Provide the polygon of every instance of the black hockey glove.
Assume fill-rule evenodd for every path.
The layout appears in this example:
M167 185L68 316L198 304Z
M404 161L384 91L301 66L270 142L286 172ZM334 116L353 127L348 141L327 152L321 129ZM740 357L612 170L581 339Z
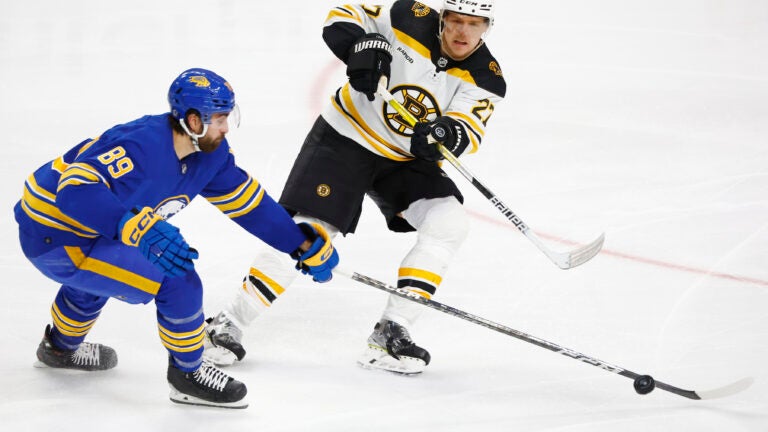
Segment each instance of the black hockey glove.
M350 50L347 62L347 74L352 88L365 94L370 101L374 100L379 80L383 76L390 77L390 64L392 60L391 47L390 43L383 35L376 33L369 33L355 42Z
M439 142L456 157L460 156L466 148L469 142L468 138L461 124L452 118L447 116L441 116L430 122L419 123L414 126L411 140L410 153L418 158L430 161L437 161L444 158L434 143L430 143L429 137L432 136L433 140Z

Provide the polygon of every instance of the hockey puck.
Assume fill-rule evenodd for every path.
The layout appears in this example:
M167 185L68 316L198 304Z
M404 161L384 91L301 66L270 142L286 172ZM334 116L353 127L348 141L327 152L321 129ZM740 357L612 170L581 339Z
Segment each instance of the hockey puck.
M655 389L655 382L653 378L649 375L643 375L638 377L634 381L634 387L636 392L641 395L644 395L649 393Z

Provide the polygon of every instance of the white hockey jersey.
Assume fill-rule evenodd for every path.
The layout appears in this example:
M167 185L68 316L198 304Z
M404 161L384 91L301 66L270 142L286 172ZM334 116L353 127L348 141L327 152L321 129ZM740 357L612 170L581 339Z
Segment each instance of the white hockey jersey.
M410 0L397 0L389 6L345 5L331 10L326 20L324 32L326 43L344 61L349 48L357 37L367 33L380 33L390 41L393 53L389 90L400 103L419 120L430 121L442 115L451 116L463 125L469 138L468 153L477 151L485 133L486 126L497 104L505 95L506 87L500 66L484 44L466 59L457 62L441 54L439 36L439 12L421 3ZM377 95L373 103L346 83L331 98L331 102L321 114L335 130L377 154L396 161L406 161L414 158L409 152L412 130L406 121Z

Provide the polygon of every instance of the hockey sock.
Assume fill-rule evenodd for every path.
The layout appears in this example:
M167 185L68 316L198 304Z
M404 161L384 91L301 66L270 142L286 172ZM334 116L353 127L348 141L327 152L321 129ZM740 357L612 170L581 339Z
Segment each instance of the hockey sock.
M205 318L202 306L202 283L196 272L188 272L184 276L172 278L165 278L155 298L157 309L158 330L161 341L170 354L174 365L185 372L190 372L196 370L202 362L202 357L205 335Z
M57 294L51 308L53 327L50 335L53 345L61 349L70 350L76 350L93 326L108 298L94 295L66 286L62 286Z
M417 242L402 261L398 274L398 287L407 289L429 299L434 294L442 281L442 275L468 233L468 223L466 215L460 203L453 197L433 199L424 199L414 202L403 213L404 218L418 230ZM396 296L390 296L383 317L404 325L413 324L420 314L423 308L414 303Z

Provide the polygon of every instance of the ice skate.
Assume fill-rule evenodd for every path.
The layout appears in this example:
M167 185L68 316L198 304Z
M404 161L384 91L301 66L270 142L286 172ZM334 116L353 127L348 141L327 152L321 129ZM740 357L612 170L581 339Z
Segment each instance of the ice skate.
M203 355L205 359L217 365L222 366L232 365L237 361L241 361L247 353L242 345L242 331L228 315L223 311L214 317L207 319L206 331L205 348Z
M82 342L76 350L68 350L60 349L54 346L51 340L51 325L47 325L45 331L43 340L40 343L36 353L39 362L35 363L35 367L44 367L59 368L89 371L96 371L107 370L113 368L117 365L117 356L115 350L107 346L86 342Z
M245 408L249 405L244 399L247 393L247 388L243 383L232 378L209 362L203 361L200 367L193 372L185 372L179 369L169 362L167 377L170 388L170 399L174 402L182 404L209 406L227 408Z
M412 340L406 328L392 321L382 320L375 325L374 330L367 340L368 347L358 361L359 366L369 369L379 369L405 375L412 375L421 373L430 362L430 354L424 349L415 344Z

